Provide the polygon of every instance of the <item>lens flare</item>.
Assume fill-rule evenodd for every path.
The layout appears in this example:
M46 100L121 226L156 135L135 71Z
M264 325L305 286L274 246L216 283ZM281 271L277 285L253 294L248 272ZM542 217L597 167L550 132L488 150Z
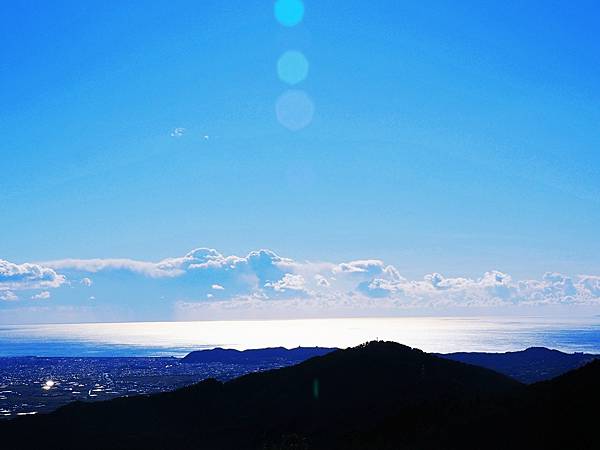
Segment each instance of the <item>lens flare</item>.
M298 51L289 50L283 53L280 57L277 63L277 72L280 79L287 84L294 85L299 83L308 77L309 64L304 54Z
M304 128L310 124L313 118L314 112L314 105L311 99L304 91L298 90L288 90L281 95L277 100L276 105L276 113L278 121L285 127L293 131L297 131Z
M300 0L276 0L274 7L274 14L279 23L287 27L292 27L298 24L302 21L304 14L304 3Z

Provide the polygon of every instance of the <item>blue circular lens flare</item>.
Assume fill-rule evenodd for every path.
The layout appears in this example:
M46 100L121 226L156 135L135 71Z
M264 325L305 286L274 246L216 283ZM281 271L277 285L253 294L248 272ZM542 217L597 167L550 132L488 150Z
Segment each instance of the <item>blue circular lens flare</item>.
M309 96L304 91L298 90L288 90L281 95L277 100L276 105L276 115L279 122L285 127L293 131L297 131L304 128L310 124L313 118L315 108L313 103Z
M283 26L292 27L298 24L302 21L304 14L304 3L300 0L276 0L274 7L274 13L276 18Z
M309 63L305 56L300 51L285 51L280 57L277 63L277 72L280 80L290 85L294 85L299 83L307 77L309 68Z

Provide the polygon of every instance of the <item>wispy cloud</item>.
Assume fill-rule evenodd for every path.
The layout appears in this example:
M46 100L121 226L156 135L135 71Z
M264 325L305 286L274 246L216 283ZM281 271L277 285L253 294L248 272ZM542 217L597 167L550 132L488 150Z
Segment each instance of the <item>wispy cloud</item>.
M10 291L6 290L8 291L0 291L0 300L3 301L17 301L19 298L14 292Z
M183 273L174 268L167 259L164 264L159 264L129 259L118 259L66 259L46 262L42 263L47 267L56 270L69 270L91 274L104 271L127 271L150 277L164 277L177 276Z

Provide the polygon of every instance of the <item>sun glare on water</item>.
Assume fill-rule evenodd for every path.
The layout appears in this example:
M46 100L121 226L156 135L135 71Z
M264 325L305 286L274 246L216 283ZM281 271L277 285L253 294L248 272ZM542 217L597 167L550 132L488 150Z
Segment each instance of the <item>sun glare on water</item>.
M94 354L104 347L111 352L127 350L129 354L154 354L183 356L190 351L202 348L223 347L241 349L281 346L289 348L306 346L349 347L375 339L390 340L431 352L476 351L506 351L523 349L529 346L544 346L570 351L600 352L599 340L600 324L598 319L558 320L539 318L493 318L479 317L459 318L399 317L393 318L302 319L294 320L242 321L148 322L12 326L0 330L0 354L7 351L11 343L51 341L60 343L54 353L63 354L73 348L80 352L91 348ZM56 387L56 380L49 379L41 385L46 391Z

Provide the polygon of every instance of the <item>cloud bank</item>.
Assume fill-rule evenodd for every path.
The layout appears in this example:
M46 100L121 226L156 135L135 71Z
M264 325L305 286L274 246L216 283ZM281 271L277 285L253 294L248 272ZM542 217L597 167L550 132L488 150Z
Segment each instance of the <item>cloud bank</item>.
M308 311L317 316L325 311L330 315L375 311L379 314L395 314L413 309L443 311L449 308L499 308L503 306L584 305L600 306L600 276L586 275L571 277L558 273L546 273L538 280L516 280L508 274L497 270L486 271L479 277L447 277L435 272L416 280L406 279L394 266L377 259L356 260L338 263L298 261L280 256L269 250L254 251L245 256L224 255L214 249L198 248L182 256L152 262L129 259L69 259L39 263L16 264L0 259L0 299L3 305L19 305L34 300L44 300L44 304L75 308L81 305L89 312L90 304L113 308L126 307L130 315L128 319L143 319L149 312L156 311L156 317L165 319L199 317L236 310L240 317L269 316L271 312L295 314ZM29 291L26 295L18 295L18 291Z
M0 290L16 290L46 288L56 288L64 284L66 280L64 276L59 274L50 267L32 263L16 264L0 259Z

